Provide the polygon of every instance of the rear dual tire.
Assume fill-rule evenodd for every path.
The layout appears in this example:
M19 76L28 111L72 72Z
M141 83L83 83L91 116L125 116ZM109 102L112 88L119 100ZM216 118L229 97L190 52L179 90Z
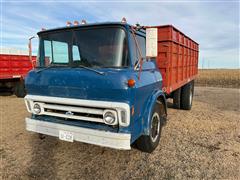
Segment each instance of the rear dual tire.
M20 81L16 83L14 89L14 93L17 97L21 97L21 98L25 96L26 94L25 86L24 85L24 81Z
M192 106L192 103L194 91L194 81L192 81L182 87L178 89L173 92L173 107L176 109L190 110Z
M173 108L178 109L182 108L181 107L181 88L178 89L173 92Z
M181 109L186 110L190 110L192 106L192 103L194 91L194 81L191 82L183 86L181 92L182 90L181 95Z

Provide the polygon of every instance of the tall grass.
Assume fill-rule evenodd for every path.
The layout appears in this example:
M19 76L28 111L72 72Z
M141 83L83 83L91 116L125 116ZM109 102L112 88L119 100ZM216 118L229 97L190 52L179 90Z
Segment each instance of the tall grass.
M207 86L220 87L239 88L240 88L240 69L202 69L204 70L199 70L198 78L196 80L196 85L199 86Z

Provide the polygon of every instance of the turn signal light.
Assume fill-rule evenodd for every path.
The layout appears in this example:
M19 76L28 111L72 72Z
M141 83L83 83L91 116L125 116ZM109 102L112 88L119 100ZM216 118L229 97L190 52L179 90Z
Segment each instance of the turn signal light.
M133 87L135 84L135 80L133 79L129 79L128 81L128 85L129 87Z

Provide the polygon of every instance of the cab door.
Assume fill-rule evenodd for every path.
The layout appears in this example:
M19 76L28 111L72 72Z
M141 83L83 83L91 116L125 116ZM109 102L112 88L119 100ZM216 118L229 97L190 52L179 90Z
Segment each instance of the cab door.
M132 139L137 139L141 134L143 132L144 116L146 113L148 106L149 101L153 93L158 87L158 85L156 79L156 73L158 73L156 67L155 63L152 61L147 61L145 57L146 57L146 49L145 36L144 32L142 33L138 32L140 33L135 33L135 35L136 39L134 38L134 34L130 33L130 46L131 62L134 70L133 75L134 73L134 78L136 82L134 89L133 88L134 94L134 113ZM136 42L136 40L140 49L143 59L142 69L140 71L140 68L136 66L136 65L140 59L138 50Z

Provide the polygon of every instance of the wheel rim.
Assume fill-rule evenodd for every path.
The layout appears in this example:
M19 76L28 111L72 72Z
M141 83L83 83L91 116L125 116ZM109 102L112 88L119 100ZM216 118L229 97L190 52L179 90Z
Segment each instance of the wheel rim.
M155 112L152 117L151 124L151 134L150 136L152 141L155 142L156 142L156 141L158 138L160 131L160 119L159 114Z

